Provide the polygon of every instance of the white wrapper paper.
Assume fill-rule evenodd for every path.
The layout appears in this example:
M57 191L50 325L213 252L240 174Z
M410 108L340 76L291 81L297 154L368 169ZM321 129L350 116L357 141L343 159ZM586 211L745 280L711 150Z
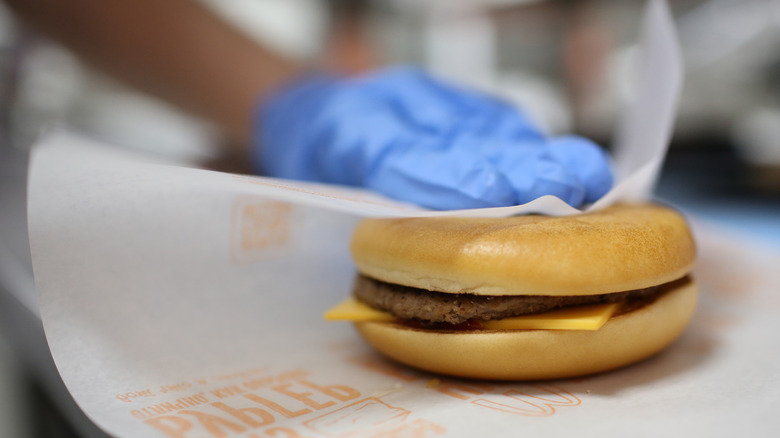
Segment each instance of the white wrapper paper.
M139 437L396 437L528 435L657 435L671 431L696 434L705 429L718 434L778 423L769 413L778 396L778 365L757 355L771 341L777 346L776 316L780 305L767 285L753 283L737 292L752 297L735 305L727 289L709 300L690 330L670 350L638 366L585 379L535 383L475 382L429 375L384 360L358 339L349 324L323 322L322 312L348 295L355 271L347 250L352 227L363 216L477 215L500 216L530 212L564 215L580 213L556 198L545 197L524 206L452 212L430 212L358 190L205 171L139 160L72 134L56 131L43 139L32 159L29 192L29 230L40 312L54 360L73 398L93 421L112 435ZM643 67L656 73L641 75L639 98L628 114L617 164L624 176L615 189L590 208L600 208L616 201L646 199L658 172L670 133L681 79L679 54L666 4L652 0L645 19ZM713 261L700 276L724 275ZM757 270L754 258L742 257L736 262Z

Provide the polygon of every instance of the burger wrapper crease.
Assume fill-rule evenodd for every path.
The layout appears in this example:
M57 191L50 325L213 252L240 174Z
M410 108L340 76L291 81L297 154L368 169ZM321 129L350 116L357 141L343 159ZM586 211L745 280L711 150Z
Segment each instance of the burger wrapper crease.
M677 349L661 360L622 372L621 378L606 375L575 382L477 384L420 373L381 359L358 340L349 325L324 323L321 313L349 293L355 272L348 253L349 236L360 217L461 215L497 217L526 213L567 215L583 213L554 197L544 197L522 206L480 210L432 212L359 190L202 170L141 159L69 132L55 130L42 137L31 159L28 195L28 222L39 311L53 359L71 395L90 419L111 435L142 437L386 436L491 435L513 427L530 434L564 427L564 421L540 424L539 417L558 416L569 425L593 424L593 418L609 418L613 428L634 421L638 406L653 406L659 417L674 422L678 431L692 430L708 404L722 419L744 414L742 425L779 397L756 386L726 356L696 372L696 354ZM671 130L682 75L679 49L665 3L653 0L646 11L637 95L620 132L616 158L619 184L606 196L585 210L599 209L616 202L648 199L663 158ZM751 377L778 376L777 364L754 362ZM743 409L732 403L749 393L757 409ZM730 353L748 357L750 345L732 345ZM712 382L718 382L718 394L732 394L734 398L713 398ZM663 425L645 424L648 435ZM758 331L761 320L742 328Z

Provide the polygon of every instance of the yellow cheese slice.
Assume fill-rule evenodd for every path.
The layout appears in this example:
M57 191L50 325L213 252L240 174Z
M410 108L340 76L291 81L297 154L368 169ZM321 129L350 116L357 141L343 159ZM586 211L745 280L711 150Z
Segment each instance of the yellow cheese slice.
M481 322L484 329L497 330L543 329L552 330L598 330L608 321L619 307L618 303L582 306L560 309L540 314L528 315ZM349 298L324 313L327 321L384 322L395 320L394 316L388 312L377 310L353 298Z
M602 304L570 307L537 314L486 321L482 323L485 329L502 330L536 329L559 330L598 330L609 320L618 308L619 303Z
M388 312L377 310L359 301L354 298L350 297L334 307L330 309L324 314L325 320L330 321L371 321L382 322L391 321L396 319L393 315Z

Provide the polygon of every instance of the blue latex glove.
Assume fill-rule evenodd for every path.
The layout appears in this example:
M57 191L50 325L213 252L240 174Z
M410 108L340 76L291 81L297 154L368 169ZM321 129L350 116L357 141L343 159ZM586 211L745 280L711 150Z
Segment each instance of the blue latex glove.
M258 114L258 143L253 159L261 173L271 176L365 187L393 198L436 209L456 209L518 205L548 194L557 196L573 206L597 200L611 188L612 178L606 154L592 142L580 137L547 138L522 112L502 101L451 86L413 69L394 69L355 79L310 78L282 91L263 104Z

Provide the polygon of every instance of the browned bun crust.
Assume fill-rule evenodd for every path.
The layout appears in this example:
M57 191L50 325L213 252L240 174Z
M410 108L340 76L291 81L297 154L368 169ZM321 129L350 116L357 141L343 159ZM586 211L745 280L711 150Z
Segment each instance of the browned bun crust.
M697 286L691 281L682 283L650 304L633 311L611 318L601 329L594 331L534 330L490 331L439 331L415 329L398 323L364 322L355 324L362 337L382 353L400 362L422 369L438 373L470 378L506 380L532 380L574 377L614 369L643 359L661 350L677 338L690 321L696 306Z
M569 217L555 217L532 215L503 218L430 218L366 219L358 225L352 241L352 254L360 273L390 283L443 292L488 295L590 295L641 289L669 282L682 277L690 271L695 257L695 247L688 225L682 216L672 209L654 204L616 205L600 211Z

